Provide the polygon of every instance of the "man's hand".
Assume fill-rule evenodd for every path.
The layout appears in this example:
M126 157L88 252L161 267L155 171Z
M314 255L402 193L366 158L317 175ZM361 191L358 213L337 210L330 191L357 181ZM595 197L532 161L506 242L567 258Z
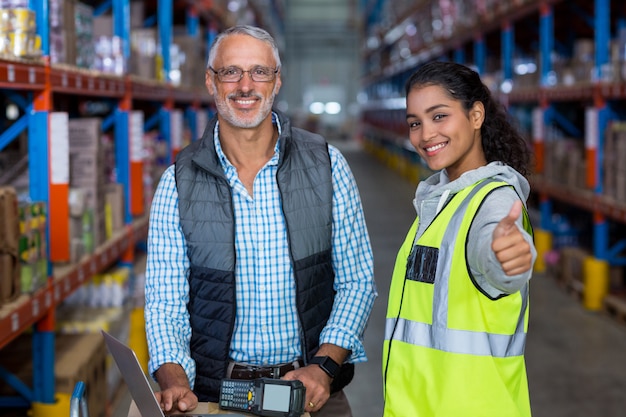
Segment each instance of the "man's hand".
M317 364L312 364L305 367L299 368L289 372L282 378L286 380L300 380L306 388L305 410L309 412L318 411L328 400L330 396L330 387L332 380Z
M190 388L186 374L179 364L168 363L163 365L156 371L155 375L161 389L161 391L154 394L161 407L166 413L179 412L187 412L196 408L198 404L198 398Z
M282 378L286 380L300 380L306 388L305 410L309 412L314 412L318 411L325 405L329 398L332 380L330 376L316 364L309 365L289 372ZM323 343L315 355L322 356L328 356L341 365L350 352L347 350L335 345Z
M524 238L523 234L516 225L516 221L522 213L522 202L518 200L514 204L509 213L496 227L493 233L492 248L506 275L510 276L520 274L529 270L532 266L532 254L530 245Z

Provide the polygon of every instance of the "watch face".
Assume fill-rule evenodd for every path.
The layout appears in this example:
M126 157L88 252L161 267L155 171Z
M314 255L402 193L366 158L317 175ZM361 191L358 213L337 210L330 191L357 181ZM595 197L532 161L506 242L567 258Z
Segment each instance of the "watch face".
M312 358L311 362L319 365L321 369L325 371L331 378L335 378L336 375L339 369L339 365L331 358L327 356L323 357L316 356Z

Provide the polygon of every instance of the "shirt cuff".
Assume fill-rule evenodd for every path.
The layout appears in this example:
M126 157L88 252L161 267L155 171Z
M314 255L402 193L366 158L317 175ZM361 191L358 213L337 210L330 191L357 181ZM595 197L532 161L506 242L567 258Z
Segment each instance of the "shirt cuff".
M366 362L367 359L362 341L358 338L347 334L346 331L336 328L325 328L320 335L320 344L332 344L350 351L349 355L346 357L345 362L352 363Z

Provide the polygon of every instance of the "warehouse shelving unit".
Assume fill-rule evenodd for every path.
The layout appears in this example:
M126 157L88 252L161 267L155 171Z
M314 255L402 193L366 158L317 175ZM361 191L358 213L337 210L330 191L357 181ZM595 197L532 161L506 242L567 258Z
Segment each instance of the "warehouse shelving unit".
M539 228L548 233L558 233L553 218L558 206L573 208L585 214L592 239L590 251L597 260L618 267L626 266L626 258L621 255L626 243L615 228L626 224L626 203L606 194L604 187L603 169L605 131L612 120L618 120L624 112L619 102L626 97L626 82L605 75L610 59L610 42L626 24L626 11L620 2L607 0L581 1L539 0L479 1L466 2L441 2L441 8L452 3L460 7L462 3L474 10L475 18L470 24L467 19L472 13L459 13L449 32L445 32L445 19L438 20L439 34L433 33L428 39L422 32L428 28L423 16L434 15L433 2L398 2L396 11L382 10L380 2L371 1L368 40L363 52L365 63L364 90L368 97L367 105L363 108L364 138L379 147L392 147L406 153L408 133L404 121L404 83L414 68L429 60L446 59L474 66L510 110L524 115L529 138L534 148L536 173L531 176L532 193L537 200L540 216ZM584 183L581 187L564 183L546 175L546 147L550 129L559 128L584 146ZM589 38L593 44L593 68L587 79L565 84L555 79L555 54L571 54L575 38ZM514 61L523 56L536 58L538 70L534 81L530 83L515 73ZM386 23L396 13L392 24Z
M34 201L45 201L48 208L49 277L46 284L32 293L25 294L0 309L0 350L26 331L33 330L33 375L32 388L0 367L0 378L16 389L21 396L0 398L0 407L27 407L38 404L41 415L54 409L55 399L54 353L55 349L55 309L71 294L95 275L118 263L129 264L133 262L136 244L146 240L148 228L147 210L143 202L141 159L137 155L137 136L133 136L133 123L143 122L143 126L134 126L135 130L146 131L157 126L170 151L167 163L172 161L177 149L179 130L172 130L172 124L184 123L176 118L184 112L193 138L199 137L202 122L210 113L211 100L204 90L175 86L167 79L160 82L139 78L133 75L115 76L65 65L50 65L48 57L48 0L32 0L31 7L36 13L43 54L41 59L0 58L0 90L19 106L24 115L0 134L0 151L23 132L28 131L28 159L30 198ZM118 183L123 184L125 201L125 228L76 264L65 263L69 257L68 193L68 163L55 163L53 155L58 139L51 134L54 99L57 95L79 99L96 98L112 100L115 104L113 112L103 121L102 129L114 131ZM104 3L98 12L113 11L114 33L122 39L125 45L129 45L129 0L116 0ZM165 34L172 25L171 14L173 0L159 2L159 15L157 23ZM146 120L134 118L133 111L139 108L153 108ZM211 24L207 40L216 34L216 24ZM168 63L169 49L163 48L164 64ZM163 43L168 46L171 40L164 35Z

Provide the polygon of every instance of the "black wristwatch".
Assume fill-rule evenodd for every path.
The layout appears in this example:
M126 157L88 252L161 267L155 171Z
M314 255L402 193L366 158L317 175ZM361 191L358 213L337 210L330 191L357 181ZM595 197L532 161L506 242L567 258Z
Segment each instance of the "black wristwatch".
M319 365L320 368L333 379L335 378L341 366L336 362L329 356L315 356L311 358L310 363Z

